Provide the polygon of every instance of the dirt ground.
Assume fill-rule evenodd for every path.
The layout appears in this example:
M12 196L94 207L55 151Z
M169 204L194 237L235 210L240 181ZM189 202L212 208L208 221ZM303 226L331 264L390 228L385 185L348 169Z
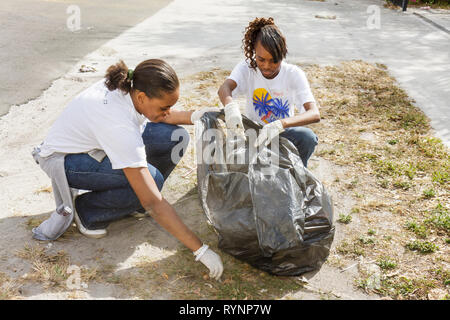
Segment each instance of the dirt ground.
M308 167L323 183L333 198L336 232L329 258L319 271L299 277L276 277L253 268L217 250L217 236L208 224L199 202L196 184L196 170L193 143L164 186L163 194L174 207L187 225L222 256L225 269L221 282L209 279L207 269L193 259L193 255L148 216L129 217L108 226L108 236L98 240L86 238L73 225L59 240L48 242L31 239L31 229L48 217L55 207L49 180L32 159L30 153L33 146L38 144L71 95L67 90L81 90L89 85L92 75L82 74L78 77L67 77L55 82L44 94L44 98L14 108L0 120L0 147L3 156L0 160L0 201L3 211L0 216L0 299L443 299L449 297L448 240L448 179L449 161L448 152L432 139L434 149L425 149L433 153L430 157L442 171L416 168L411 178L405 178L406 170L387 169L373 159L381 159L381 152L392 153L391 147L400 147L402 141L388 143L396 138L387 139L393 128L379 124L376 130L371 127L376 121L368 114L353 113L350 108L362 105L369 97L375 106L383 96L404 97L400 104L408 100L392 83L391 90L371 86L389 77L383 67L368 65L361 61L330 67L302 66L308 75L316 98L320 101L323 121L310 127L317 132L321 141ZM187 109L218 105L216 90L229 71L215 68L182 78L183 95L176 107ZM407 244L416 239L425 240L439 247L431 252L419 252ZM427 214L440 203L443 223L425 224ZM349 80L364 78L368 70L374 77L367 77L368 87L349 86ZM418 238L420 226L426 226L430 233ZM410 132L399 125L403 120L391 119L399 129ZM388 149L373 151L368 147L382 145ZM404 226L414 218L417 228ZM425 123L425 131L415 134L431 134ZM193 140L193 126L185 126L191 134ZM377 114L376 109L367 108L367 112ZM419 186L430 185L427 190Z

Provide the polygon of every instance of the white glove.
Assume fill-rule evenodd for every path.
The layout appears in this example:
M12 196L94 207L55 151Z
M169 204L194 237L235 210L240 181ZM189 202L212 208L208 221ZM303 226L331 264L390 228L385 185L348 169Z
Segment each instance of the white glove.
M240 129L244 130L244 127L242 121L242 116L240 111L239 106L236 102L231 102L226 105L224 109L225 113L225 120L227 128L232 129Z
M283 124L282 126L281 120L276 120L264 126L260 132L256 140L255 147L259 147L263 144L266 146L271 142L273 138L277 137L278 135L284 131Z
M194 125L196 121L200 120L204 113L209 112L220 112L220 109L216 107L207 107L194 111L191 115L191 121Z
M222 274L223 270L223 265L220 256L210 249L209 249L208 245L204 245L193 253L196 256L195 261L200 260L210 271L209 277L219 280Z

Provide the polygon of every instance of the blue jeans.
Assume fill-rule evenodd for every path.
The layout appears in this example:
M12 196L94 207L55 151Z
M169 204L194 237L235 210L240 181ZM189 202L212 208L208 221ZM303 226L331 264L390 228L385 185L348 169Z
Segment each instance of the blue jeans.
M314 132L310 129L302 126L292 127L286 128L284 132L280 136L284 137L290 140L294 144L297 149L302 160L304 166L307 167L307 163L310 157L314 151L316 146L318 143L318 138Z
M91 191L77 197L75 201L75 207L82 223L87 229L99 229L106 228L110 222L120 219L136 211L145 211L128 181L122 169L112 169L111 162L106 156L101 163L85 153L65 155L65 169L69 187ZM149 171L161 192L164 183L183 155L189 142L189 134L183 127L161 123L154 123L150 122L146 126L142 136L145 147ZM172 149L178 156L172 157ZM172 142L172 137L177 138Z

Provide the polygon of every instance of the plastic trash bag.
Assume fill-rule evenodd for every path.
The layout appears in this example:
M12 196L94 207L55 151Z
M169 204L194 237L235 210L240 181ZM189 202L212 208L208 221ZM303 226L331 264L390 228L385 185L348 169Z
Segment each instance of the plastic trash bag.
M238 135L233 135L225 128L223 111L206 113L196 125L196 141L198 189L202 206L209 222L215 229L219 238L218 245L221 250L255 267L274 275L293 276L319 269L328 256L334 233L332 200L319 180L304 167L296 147L287 139L282 137L276 138L259 153L252 150L256 134L263 127L243 116L243 123L247 136L246 140Z

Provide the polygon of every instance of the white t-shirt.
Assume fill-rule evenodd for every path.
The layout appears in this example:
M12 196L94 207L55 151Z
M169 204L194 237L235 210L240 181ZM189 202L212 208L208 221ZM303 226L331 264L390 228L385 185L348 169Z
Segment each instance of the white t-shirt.
M263 125L282 118L291 117L294 115L294 106L301 113L305 112L303 104L307 102L315 102L315 100L304 72L297 66L282 61L280 70L277 76L273 79L266 79L257 67L254 71L245 60L237 64L228 78L235 81L237 86L232 93L234 97L242 94L246 95L247 101L245 111L245 115L252 120Z
M142 138L142 133L148 119L136 111L129 94L124 94L119 90L110 91L105 87L104 79L99 81L76 96L67 106L52 126L41 147L40 156L45 157L55 152L72 153L84 153L94 149L100 149L104 151L111 161L113 169L120 169L130 167L147 167L145 147Z

